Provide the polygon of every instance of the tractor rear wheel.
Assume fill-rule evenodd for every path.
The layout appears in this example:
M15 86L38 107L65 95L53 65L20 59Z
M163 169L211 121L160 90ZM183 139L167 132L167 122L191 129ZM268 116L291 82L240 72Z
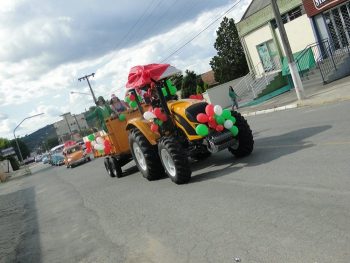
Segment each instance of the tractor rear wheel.
M164 175L164 169L162 168L160 160L156 150L149 142L141 132L141 131L135 128L130 131L129 136L129 143L132 155L135 162L139 170L145 178L151 181L159 179Z
M112 172L110 165L110 163L109 158L105 158L104 161L104 165L107 172L110 177L115 177Z
M121 167L117 159L112 157L109 160L109 162L110 166L109 166L111 171L112 177L116 177L118 178L122 177L123 174L122 171Z
M243 116L239 113L235 111L232 111L232 116L236 117L236 121L235 125L237 126L239 132L238 133L237 138L238 140L237 145L230 147L229 146L229 150L235 157L239 158L244 157L250 155L253 150L254 142L252 132L249 125Z
M177 184L183 184L188 183L191 177L191 171L189 163L188 158L184 149L182 148L180 143L173 137L163 137L160 141L158 145L158 150L161 161L166 172L173 182Z

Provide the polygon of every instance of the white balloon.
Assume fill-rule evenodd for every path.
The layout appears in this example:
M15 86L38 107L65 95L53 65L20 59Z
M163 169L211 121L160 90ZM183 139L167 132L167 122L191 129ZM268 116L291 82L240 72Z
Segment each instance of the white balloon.
M144 119L145 119L149 121L150 120L156 118L156 117L153 112L147 111L146 112L145 111L143 115Z
M219 116L222 114L222 110L223 111L221 106L219 105L215 105L214 108L214 113Z
M227 129L228 129L232 128L233 124L234 123L230 120L226 120L224 123L224 127Z
M99 150L104 150L104 145L100 144L95 144L94 147L94 149Z
M95 140L91 142L91 145L94 147L96 145L96 141Z
M98 137L97 136L96 141L98 144L102 144L103 146L104 143L104 139L102 137Z

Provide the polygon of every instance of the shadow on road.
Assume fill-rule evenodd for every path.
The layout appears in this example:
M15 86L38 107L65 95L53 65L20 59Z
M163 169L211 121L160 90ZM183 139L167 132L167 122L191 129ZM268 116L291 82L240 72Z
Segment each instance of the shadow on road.
M279 158L316 145L306 140L308 138L325 131L331 128L331 125L326 125L322 126L310 127L296 130L280 135L256 139L255 144L255 148L250 156L236 160L231 154L226 151L214 154L209 158L204 161L204 159L192 165L192 171L197 171L206 168L212 168L212 171L201 173L192 177L190 183L194 183L206 180L208 180L224 176L236 172L245 167L258 166L275 160ZM215 168L223 165L227 165L225 167L216 169ZM235 167L238 164L243 164L243 166Z
M0 195L0 245L0 258L6 260L0 262L41 262L41 251L39 231L37 213L35 199L35 192L34 187L31 187L8 194Z

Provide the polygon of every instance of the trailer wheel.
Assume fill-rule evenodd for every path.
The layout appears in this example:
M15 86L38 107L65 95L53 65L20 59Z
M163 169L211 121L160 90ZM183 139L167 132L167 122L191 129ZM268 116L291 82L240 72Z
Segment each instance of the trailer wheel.
M249 125L244 117L239 113L235 111L232 111L232 115L236 118L236 124L235 124L238 128L239 132L237 136L238 141L236 145L228 149L235 157L239 158L244 157L250 155L253 150L254 144L254 142L252 132Z
M189 163L188 158L185 151L174 137L163 137L160 141L158 145L159 156L167 174L175 184L183 184L188 183L191 177L191 171Z
M164 173L164 169L162 168L160 160L156 150L155 149L138 129L132 129L129 134L129 143L132 155L135 162L139 170L146 179L150 180L156 180L162 177Z
M107 172L110 177L115 177L112 172L110 167L110 163L109 158L105 158L104 160L104 164Z
M122 171L121 167L117 159L112 157L109 160L109 164L110 170L112 174L112 177L116 177L118 178L122 177L123 174Z

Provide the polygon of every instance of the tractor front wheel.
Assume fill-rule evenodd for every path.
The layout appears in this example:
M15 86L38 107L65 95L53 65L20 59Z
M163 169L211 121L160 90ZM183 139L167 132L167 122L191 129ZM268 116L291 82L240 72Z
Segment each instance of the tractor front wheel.
M160 141L158 145L158 150L161 161L166 172L173 182L177 184L183 184L188 183L191 177L191 171L189 163L188 158L184 149L180 146L181 144L173 137L163 137Z
M139 170L145 178L151 181L159 179L163 176L164 172L160 162L159 157L154 146L149 143L149 142L141 132L140 130L136 129L131 129L129 136L129 143L132 155L135 162Z
M237 126L239 132L238 133L237 138L238 140L236 145L231 147L229 147L229 151L236 157L239 158L244 157L250 155L253 150L254 144L254 142L252 132L249 125L244 117L239 113L235 111L232 111L232 116L236 117L236 121L235 125Z

